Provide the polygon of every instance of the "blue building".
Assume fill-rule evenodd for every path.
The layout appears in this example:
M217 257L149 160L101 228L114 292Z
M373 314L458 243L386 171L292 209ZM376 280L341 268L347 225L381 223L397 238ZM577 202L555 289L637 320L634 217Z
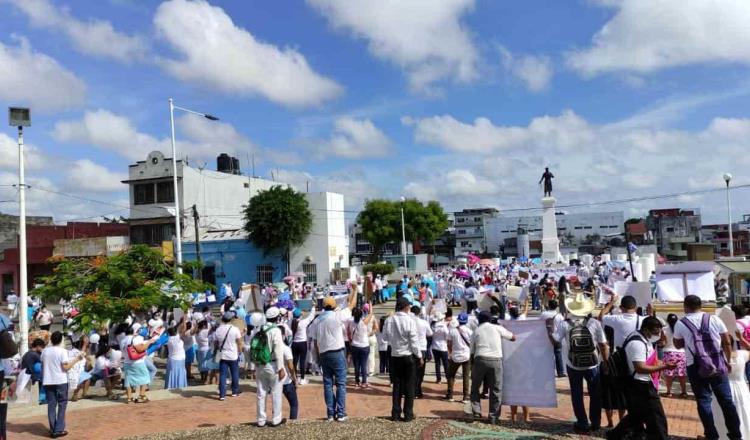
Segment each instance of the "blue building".
M204 265L203 280L219 287L222 283L231 283L236 293L243 283L261 283L281 282L285 275L286 265L281 256L281 252L272 252L265 256L263 250L255 247L248 239L244 231L238 230L202 231L200 240L201 256ZM195 240L183 241L182 247L183 261L197 261Z

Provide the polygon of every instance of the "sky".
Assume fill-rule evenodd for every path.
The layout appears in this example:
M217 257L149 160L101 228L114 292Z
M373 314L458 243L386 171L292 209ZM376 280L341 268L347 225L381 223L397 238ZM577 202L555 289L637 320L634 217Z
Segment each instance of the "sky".
M750 3L746 0L507 0L280 0L276 1L130 0L72 1L38 0L0 0L0 106L30 106L34 125L25 130L29 214L54 216L56 221L128 216L127 166L157 149L170 155L168 97L178 105L220 117L217 122L180 112L176 113L177 153L195 166L215 167L215 156L224 152L237 156L248 175L255 158L255 175L293 184L300 190L343 192L350 221L366 199L410 197L440 201L447 211L493 206L510 215L541 207L539 179L546 165L554 173L554 193L559 205L591 205L566 209L570 212L623 210L626 217L643 216L651 208L700 208L706 224L727 221L723 173L733 174L732 185L750 185ZM17 152L15 127L0 130L0 212L17 213ZM750 213L750 187L732 190L733 218ZM674 193L670 198L622 201Z

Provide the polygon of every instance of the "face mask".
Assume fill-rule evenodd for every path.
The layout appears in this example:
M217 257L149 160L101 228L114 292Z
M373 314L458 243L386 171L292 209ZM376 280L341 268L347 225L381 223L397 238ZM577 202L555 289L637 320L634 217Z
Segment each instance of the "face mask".
M659 335L653 335L649 337L649 342L653 343L657 343L661 338L661 336Z

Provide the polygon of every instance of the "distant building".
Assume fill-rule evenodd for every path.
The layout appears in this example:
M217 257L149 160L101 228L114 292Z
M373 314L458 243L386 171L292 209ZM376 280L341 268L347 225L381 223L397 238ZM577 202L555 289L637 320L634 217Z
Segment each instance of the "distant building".
M18 236L19 216L0 213L0 251L17 246ZM34 225L53 225L54 223L52 217L41 216L37 217L33 216L26 216L26 222L27 226Z
M370 242L366 239L361 226L355 223L350 225L348 230L350 247L349 248L351 261L355 263L365 263L369 261L375 250ZM381 251L381 257L396 255L402 255L402 241L393 241L385 244ZM407 240L407 255L413 254L414 250L413 244Z
M716 256L729 256L729 237L727 224L713 224L711 225L702 225L700 232L702 242L713 244ZM732 238L734 249L734 255L738 256L750 254L750 230L740 228L740 224L733 224L733 234Z
M687 243L699 243L701 239L701 218L700 211L696 209L685 210L677 208L672 209L663 209L651 210L646 220L647 229L653 234L655 243L660 254L664 256L669 260L687 260L688 256Z
M477 209L465 209L458 212L454 212L454 225L456 241L454 256L460 256L470 254L497 253L497 249L491 249L487 243L486 225L488 221L498 216L499 212L496 208L481 208Z
M654 243L654 238L652 233L648 229L645 221L642 220L636 223L627 223L627 232L629 237L629 241L637 245L652 244Z

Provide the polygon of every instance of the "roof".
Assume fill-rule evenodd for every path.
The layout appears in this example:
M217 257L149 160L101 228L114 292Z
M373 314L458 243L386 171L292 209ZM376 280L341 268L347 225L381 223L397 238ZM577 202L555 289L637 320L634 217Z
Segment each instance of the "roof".
M631 223L627 225L628 232L631 234L646 234L648 231L645 223L640 222L638 223Z
M717 261L716 264L733 272L744 273L750 273L750 261Z

